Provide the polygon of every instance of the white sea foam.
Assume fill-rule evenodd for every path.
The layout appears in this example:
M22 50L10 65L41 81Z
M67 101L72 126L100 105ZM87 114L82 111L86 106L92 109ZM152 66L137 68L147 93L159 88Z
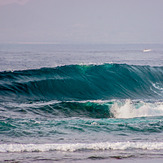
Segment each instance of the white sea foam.
M111 112L115 118L130 118L139 117L156 116L163 116L163 102L148 103L142 102L144 101L140 102L139 103L139 107L136 107L136 103L135 105L131 100L127 99L123 105L121 103L121 105L117 102L115 102L111 108Z
M152 150L163 150L163 142L103 142L101 143L89 143L91 144L86 143L68 144L0 144L0 152L4 153L9 152L39 152L56 151L66 151L73 152L81 150L129 150L133 149Z

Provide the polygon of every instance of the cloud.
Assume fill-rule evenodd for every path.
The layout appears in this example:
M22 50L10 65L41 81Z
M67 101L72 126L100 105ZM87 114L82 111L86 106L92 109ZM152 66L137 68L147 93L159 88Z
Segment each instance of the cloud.
M0 6L2 6L11 4L15 3L21 5L23 5L29 1L30 0L0 0Z

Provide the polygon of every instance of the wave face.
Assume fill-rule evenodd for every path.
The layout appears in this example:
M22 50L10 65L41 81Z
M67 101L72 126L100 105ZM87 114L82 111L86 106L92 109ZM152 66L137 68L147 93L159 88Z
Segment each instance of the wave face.
M69 65L53 68L43 68L39 69L18 71L10 72L0 72L0 100L11 100L28 101L41 101L39 100L47 101L51 100L66 101L70 101L75 100L79 101L84 100L95 100L99 99L103 100L118 99L162 99L163 95L163 67L137 66L133 65L121 64L105 64L101 65Z

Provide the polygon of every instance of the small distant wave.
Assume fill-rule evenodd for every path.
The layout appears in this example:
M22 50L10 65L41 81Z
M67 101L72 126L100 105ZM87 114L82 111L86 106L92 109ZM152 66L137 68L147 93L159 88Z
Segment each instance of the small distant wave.
M148 52L152 51L152 49L144 49L143 52Z

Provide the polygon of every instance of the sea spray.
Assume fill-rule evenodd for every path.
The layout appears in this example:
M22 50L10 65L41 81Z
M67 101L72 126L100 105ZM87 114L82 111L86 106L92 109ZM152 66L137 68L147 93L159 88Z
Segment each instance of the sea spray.
M152 103L140 101L132 101L129 99L128 99L124 101L126 102L122 102L118 101L116 102L112 105L110 110L113 115L113 117L118 118L129 118L140 117L157 116L163 116L163 102L158 102Z

